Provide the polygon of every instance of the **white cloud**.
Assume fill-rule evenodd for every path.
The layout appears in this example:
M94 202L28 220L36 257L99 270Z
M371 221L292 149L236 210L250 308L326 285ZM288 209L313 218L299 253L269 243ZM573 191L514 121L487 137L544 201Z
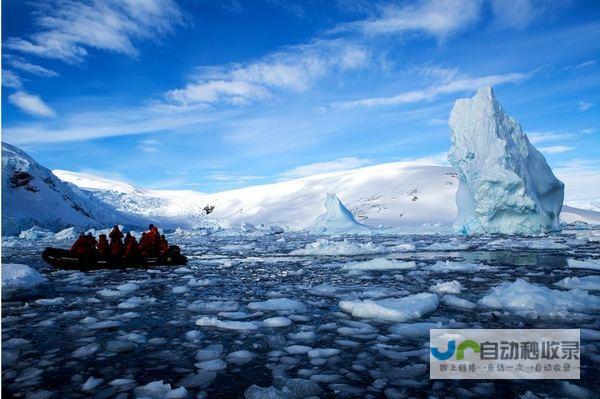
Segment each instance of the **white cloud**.
M12 71L3 69L2 72L2 86L9 88L13 88L18 89L22 87L22 81L20 77Z
M134 57L139 54L134 43L139 40L154 40L162 35L169 33L175 26L183 23L183 16L176 3L171 0L117 0L78 2L69 0L59 1L54 0L41 3L40 8L34 15L37 31L28 38L13 37L6 40L5 48L42 57L59 59L71 63L82 62L88 54L88 47L125 54Z
M56 115L54 111L47 105L43 102L39 96L30 94L20 91L15 93L8 96L9 102L13 104L23 111L29 114L34 116L45 117L52 117Z
M241 175L222 173L214 173L206 176L206 178L209 180L215 181L223 183L233 183L238 184L262 179L262 176L245 175Z
M556 141L569 140L573 139L577 137L575 134L567 133L558 133L549 131L551 132L528 132L527 136L532 144L536 144Z
M280 180L289 180L319 174L342 171L359 168L371 164L371 160L352 157L343 157L331 161L321 162L298 166L278 174Z
M219 66L197 68L197 73L192 82L183 88L168 91L164 96L171 105L187 106L197 104L219 104L242 105L271 98L276 90L285 90L301 92L311 87L317 79L334 72L361 68L368 63L370 55L363 46L346 42L342 40L317 40L308 44L292 46L252 62L231 64Z
M154 139L148 139L144 140L140 140L138 143L138 148L142 151L148 153L155 153L159 152L159 147L163 144L159 141Z
M427 123L427 125L436 126L447 125L448 123L448 119L438 118L431 118Z
M10 57L9 62L12 67L31 74L44 77L54 77L59 75L56 72L38 65L30 63L14 57Z
M414 32L422 33L442 39L468 28L479 20L482 10L482 2L478 0L422 0L415 3L400 7L395 5L388 5L381 8L381 12L378 17L345 24L341 25L333 30L333 33L347 31L356 31L365 35L400 34Z
M587 159L573 159L561 165L557 168L554 168L554 172L559 179L565 183L565 201L569 202L574 201L587 201L600 199L600 185L590 183L600 182L600 168L596 159L591 160ZM579 204L573 203L574 206L579 206Z
M503 27L517 29L522 29L529 25L541 12L544 1L528 0L513 0L509 1L503 0L491 0L491 7L497 24Z
M447 152L442 152L437 154L425 156L414 158L405 158L400 161L406 162L414 162L427 164L445 166L449 166L448 156Z
M587 68L595 65L596 64L596 60L590 60L583 62L574 66L573 69L577 70L580 69Z
M539 147L538 150L546 154L559 154L571 151L575 149L574 147L570 146L561 145L557 145L555 146Z
M527 78L527 75L522 73L508 73L510 74L484 76L475 78L465 77L457 79L444 83L430 86L426 88L412 91L403 92L393 96L385 97L376 97L347 101L332 103L332 106L344 108L390 106L413 103L432 100L441 95L451 94L461 92L473 90L485 86L492 86L507 83L519 82Z
M582 101L581 100L578 104L578 107L580 111L586 111L592 108L594 104L590 102Z

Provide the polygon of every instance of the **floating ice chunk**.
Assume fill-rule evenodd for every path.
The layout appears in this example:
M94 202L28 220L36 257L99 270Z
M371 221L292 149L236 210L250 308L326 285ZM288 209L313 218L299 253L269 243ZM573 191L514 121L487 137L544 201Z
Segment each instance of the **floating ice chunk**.
M117 289L118 290L122 292L131 292L135 291L139 289L139 285L134 283L125 283L116 287Z
M239 365L247 363L251 361L255 356L255 354L249 351L245 350L240 350L233 352L229 353L226 357L227 362Z
M201 371L196 374L191 374L182 379L178 384L184 386L187 388L195 387L199 387L204 388L210 385L210 384L216 377L218 373L211 371Z
M119 297L123 295L124 293L123 291L117 290L105 289L104 289L97 291L97 294L101 296L109 298L114 297Z
M487 307L495 309L505 309L513 311L522 311L531 316L568 316L574 311L583 313L600 309L600 297L588 294L586 291L575 289L569 291L553 290L547 287L541 285L529 283L521 278L512 283L505 283L493 288L480 300L480 304Z
M452 295L444 295L440 300L444 305L456 308L472 310L477 308L477 304L462 298Z
M312 331L300 331L302 332L294 333L290 333L286 336L291 340L300 341L311 342L315 340L316 338L316 334Z
M410 243L402 243L393 246L389 248L389 252L407 252L414 251L415 249L415 245Z
M276 376L273 381L274 386L278 388L288 390L291 394L290 396L298 398L318 397L322 392L321 388L315 382L308 380L297 378L287 378L280 376Z
M89 356L93 354L99 350L99 345L94 343L90 343L92 344L89 344L79 348L72 353L72 356L76 358L84 358Z
M35 301L35 303L44 306L51 306L60 305L64 303L65 299L64 297L58 297L56 298L51 298L39 299Z
M175 273L180 273L178 274L188 273L192 272L192 270L186 267L180 267L172 271Z
M2 263L1 268L2 294L4 298L8 299L16 292L20 290L26 290L31 289L45 282L46 280L40 273L28 266L22 264Z
M185 286L176 286L172 288L171 292L174 294L183 294L189 292L189 287Z
M550 249L567 249L570 247L566 244L556 242L551 238L544 238L528 239L520 237L518 238L507 238L492 240L485 245L485 249L512 248L535 249L539 250Z
M323 204L326 208L325 212L318 216L315 222L314 228L316 232L341 233L361 232L370 230L368 227L357 222L353 214L346 208L335 194L327 193L324 200Z
M376 328L367 323L359 322L351 321L353 322L345 321L349 326L337 328L337 332L342 335L355 337L356 338L363 338L371 336L377 333L378 331Z
M142 305L146 304L150 304L156 302L156 298L145 296L147 297L132 297L122 302L117 305L117 308L122 309L129 309L136 308Z
M258 328L257 324L253 322L231 321L226 321L220 320L214 317L204 316L197 320L195 324L199 326L210 326L219 328L223 329L236 330L254 330Z
M418 318L433 311L438 307L439 302L437 294L425 293L417 294L401 298L389 298L376 301L367 300L341 301L339 305L341 309L355 317L366 318L372 318L391 321L406 321Z
M340 350L335 348L316 348L308 352L309 359L310 358L327 358L338 355L340 352Z
M122 336L121 338L125 340L133 342L139 344L143 344L147 342L147 340L146 336L138 333L129 333L127 334Z
M215 359L220 358L222 354L224 349L223 345L219 344L212 344L200 350L196 354L196 359L199 361L203 361Z
M285 351L291 355L302 354L303 354L307 353L313 349L312 347L301 345L292 345L284 348Z
M212 284L212 281L208 279L199 279L191 278L190 280L189 278L188 284L189 286L196 287L207 286Z
M112 340L107 342L106 347L106 351L110 352L119 353L124 353L133 351L138 348L136 344L132 342L118 339L116 340Z
M248 308L252 310L273 311L302 311L306 309L306 307L303 303L299 301L286 298L276 298L261 302L252 302L248 304Z
M600 261L596 260L588 259L590 260L584 260L569 259L568 264L570 268L579 268L596 270L600 270Z
M192 330L187 332L186 332L185 336L186 340L194 342L198 342L201 341L205 334L200 331L196 330Z
M213 360L209 360L201 362L195 364L196 367L207 371L217 371L224 370L227 366L227 365L223 360L219 359L211 359Z
M76 227L69 227L58 232L54 235L54 239L57 240L64 240L73 241L77 239L78 238L78 234L75 228Z
M89 391L94 389L104 382L105 381L101 378L95 378L91 375L82 386L81 390L85 391Z
M136 382L136 381L132 379L120 378L118 379L114 379L107 384L120 389L128 388L127 387L133 388L133 386Z
M366 254L378 254L387 253L388 251L384 246L373 244L372 242L362 243L347 240L341 241L330 241L326 239L320 239L315 242L306 245L304 249L298 249L291 252L290 255L337 256L348 256Z
M442 261L437 261L435 264L424 267L424 270L435 272L445 273L454 272L474 272L482 270L495 270L492 267L482 264L464 263L460 262Z
M567 289L571 289L575 288L587 290L600 290L600 276L585 276L583 277L567 277L561 280L554 284L559 287Z
M435 323L427 322L422 323L402 324L395 324L389 328L390 332L394 334L412 338L428 336L431 329L438 329L442 327L442 323L440 322Z
M38 240L51 239L54 235L54 233L48 230L42 228L36 225L26 230L22 231L19 235L19 239L31 240L35 241Z
M269 327L284 327L288 326L292 324L292 322L289 318L285 317L274 317L272 318L268 318L263 320L262 322L264 326Z
M385 259L387 258L376 258L368 261L351 263L347 264L342 267L343 270L370 270L374 271L389 270L396 270L411 269L416 267L416 263L413 261L407 262Z
M448 293L452 294L456 294L461 292L464 288L460 282L455 280L447 282L441 282L434 285L430 287L430 291L440 294Z
M239 305L233 301L207 301L197 300L190 304L187 309L192 311L199 312L205 312L209 313L216 312L227 312L236 311Z
M176 389L172 389L170 384L166 384L161 380L151 382L143 386L139 386L135 388L134 393L137 398L158 399L180 399L187 398L188 393L185 387L180 387Z
M455 239L452 239L448 242L437 242L430 245L423 249L430 251L451 251L466 250L471 248L472 246L471 244L459 241Z

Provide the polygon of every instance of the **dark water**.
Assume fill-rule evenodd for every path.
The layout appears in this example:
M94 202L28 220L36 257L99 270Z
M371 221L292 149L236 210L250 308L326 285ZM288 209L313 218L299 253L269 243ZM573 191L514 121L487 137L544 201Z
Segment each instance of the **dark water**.
M40 251L49 244L66 247L67 243L3 240L3 263L24 263L40 270L48 282L32 290L2 301L3 372L2 377L4 397L135 397L135 388L161 379L174 389L185 385L189 397L239 398L250 385L283 387L291 377L316 382L303 388L321 397L519 397L528 391L539 396L565 397L568 393L560 381L431 381L428 368L428 336L413 338L392 335L388 328L395 323L369 319L356 319L339 310L340 299L377 298L426 292L436 282L456 280L465 288L457 296L476 303L495 285L520 278L555 289L554 283L565 277L599 275L599 270L569 267L569 260L578 259L600 262L598 232L584 230L540 239L466 238L436 235L347 237L348 245L372 243L371 248L387 252L347 256L287 255L318 239L304 234L263 235L198 235L171 237L191 259L186 271L163 267L153 270L109 270L84 273L52 270L39 259ZM533 317L513 311L487 309L481 306L471 311L440 305L435 311L411 322L440 322L448 328L577 328L600 331L599 308L559 317ZM590 339L593 331L582 337L582 380L571 381L589 394L599 391L600 341ZM342 265L383 256L416 262L416 268L401 270L349 272ZM255 322L256 330L231 330L194 324L202 315L226 321L233 315L220 312L247 312L244 322ZM221 371L198 368L197 351L212 344L224 345L220 358L226 363ZM283 297L304 303L303 309L258 311L247 308L248 303ZM313 360L305 354L291 354L284 349L292 345L340 349L338 354ZM439 260L484 265L480 270L442 272L431 267ZM287 327L264 327L259 321L276 316L285 316L294 321ZM252 360L238 366L226 356L239 349L252 352ZM82 386L91 375L104 381L92 390L82 392ZM343 335L343 327L362 328L360 334ZM301 332L308 333L303 340L287 335ZM129 379L121 385L108 383L115 379ZM330 237L329 241L342 241L342 237Z

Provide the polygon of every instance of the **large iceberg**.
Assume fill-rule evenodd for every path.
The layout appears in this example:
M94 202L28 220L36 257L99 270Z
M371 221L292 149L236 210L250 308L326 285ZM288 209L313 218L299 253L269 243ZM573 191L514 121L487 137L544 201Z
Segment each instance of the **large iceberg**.
M324 205L326 209L324 213L318 216L315 223L315 230L318 232L341 233L359 232L368 230L370 229L366 226L357 222L354 216L344 205L335 194L327 193L324 201Z
M449 123L451 130L452 145L447 158L459 174L459 186L456 196L458 216L455 226L458 232L466 234L485 234L489 233L533 235L558 230L560 213L564 195L564 184L555 177L542 154L532 146L518 122L506 114L495 97L491 87L485 87L478 90L474 98L457 100L451 112Z

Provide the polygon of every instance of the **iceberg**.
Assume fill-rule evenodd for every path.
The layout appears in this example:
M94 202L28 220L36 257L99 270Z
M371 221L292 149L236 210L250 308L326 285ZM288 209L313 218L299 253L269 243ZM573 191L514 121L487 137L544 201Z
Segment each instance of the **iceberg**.
M365 231L370 229L366 226L356 221L354 216L344 205L335 194L327 193L323 203L326 209L324 213L318 216L315 223L315 231L319 232L338 233L349 233Z
M46 279L37 271L27 265L19 264L3 263L1 270L2 295L3 299L8 299L16 292L20 290L26 290L31 289L42 283L46 282Z
M452 144L447 158L459 174L459 187L455 197L459 215L454 225L457 231L464 234L487 234L491 233L533 235L560 230L559 216L564 199L564 184L555 177L542 154L533 147L517 121L506 114L497 100L491 87L485 87L478 90L475 96L469 99L460 99L455 102L449 120Z

